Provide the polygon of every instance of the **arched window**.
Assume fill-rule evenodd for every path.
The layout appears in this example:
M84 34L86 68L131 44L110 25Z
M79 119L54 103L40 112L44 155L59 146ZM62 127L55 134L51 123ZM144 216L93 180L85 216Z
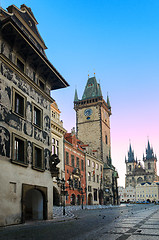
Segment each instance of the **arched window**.
M106 134L105 139L107 145L108 143L108 139Z
M151 169L151 163L148 163L148 169Z

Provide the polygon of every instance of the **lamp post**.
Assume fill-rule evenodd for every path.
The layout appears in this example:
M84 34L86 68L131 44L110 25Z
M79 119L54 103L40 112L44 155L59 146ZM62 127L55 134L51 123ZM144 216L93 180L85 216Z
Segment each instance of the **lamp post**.
M78 188L79 193L81 193L82 197L82 210L83 208L84 196L82 196L86 193L87 189L85 186L84 190L81 186L81 188Z
M67 191L64 189L66 189L65 184L65 180L64 178L60 179L58 176L56 179L57 180L57 184L61 189L61 194L63 197L63 215L65 215L65 196L67 195Z

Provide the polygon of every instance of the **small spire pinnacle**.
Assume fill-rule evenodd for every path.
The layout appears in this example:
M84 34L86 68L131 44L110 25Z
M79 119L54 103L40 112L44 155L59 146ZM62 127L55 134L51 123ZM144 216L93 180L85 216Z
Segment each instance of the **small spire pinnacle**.
M74 102L80 100L78 98L77 89L75 89L75 91Z
M108 94L108 91L107 94L107 102L108 108L111 108L110 102Z

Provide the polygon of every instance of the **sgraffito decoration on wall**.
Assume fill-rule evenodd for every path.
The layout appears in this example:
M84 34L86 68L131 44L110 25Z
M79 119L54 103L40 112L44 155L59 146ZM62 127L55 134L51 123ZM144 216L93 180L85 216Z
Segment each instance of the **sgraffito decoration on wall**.
M47 114L44 118L44 130L48 132L49 130L50 132L50 119L48 115Z
M28 164L32 164L32 144L29 140L27 143L27 162Z
M44 151L45 161L45 169L50 170L49 159L50 161L50 153L49 149L45 149Z
M0 127L0 154L3 156L10 157L10 135L9 131L5 128L1 126Z
M1 68L0 66L1 74L4 76L9 80L13 82L16 85L24 92L38 103L44 108L48 110L49 110L50 106L47 100L40 94L32 87L28 84L15 73L3 63L1 63Z

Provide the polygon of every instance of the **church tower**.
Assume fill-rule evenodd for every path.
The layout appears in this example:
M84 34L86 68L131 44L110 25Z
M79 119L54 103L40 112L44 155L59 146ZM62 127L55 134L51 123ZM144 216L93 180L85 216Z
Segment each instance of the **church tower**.
M147 174L147 178L148 178L147 180L151 182L153 181L157 181L157 165L156 167L157 159L155 155L154 157L153 148L150 147L150 144L148 139L148 144L146 150L146 154L145 158L143 155L144 166L145 164L145 170Z
M133 173L137 164L137 158L135 161L134 154L134 150L133 152L132 148L130 143L128 154L128 158L127 160L125 156L126 170L126 178L125 185L126 187L131 186L135 187L135 181L134 183Z
M103 98L101 89L100 85L97 81L94 74L94 77L88 78L88 80L81 100L78 99L77 90L75 91L74 104L74 108L76 112L76 125L77 135L79 139L90 146L93 150L97 150L99 158L106 164L111 164L110 161L111 142L110 139L110 122L111 108L109 98L107 95L107 103Z

